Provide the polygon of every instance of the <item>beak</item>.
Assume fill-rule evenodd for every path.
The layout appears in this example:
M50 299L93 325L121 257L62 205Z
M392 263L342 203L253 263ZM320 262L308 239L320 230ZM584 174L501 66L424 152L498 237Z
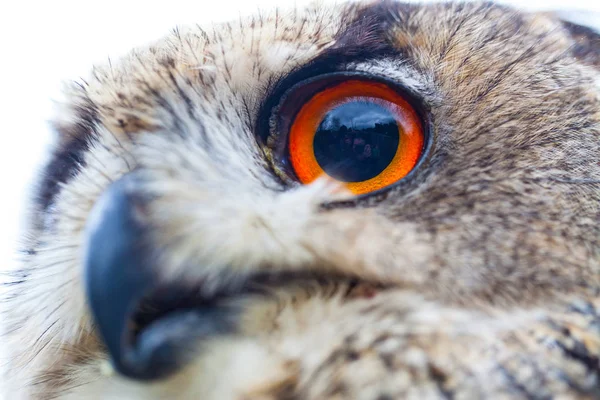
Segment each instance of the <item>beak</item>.
M141 327L136 322L136 316L144 299L150 296L159 296L158 301L169 304L171 296L177 296L177 291L159 287L159 266L150 242L148 225L144 220L144 203L140 194L140 179L133 172L110 185L92 210L85 230L84 261L84 275L87 300L100 335L107 347L115 369L125 376L139 380L148 380L161 378L171 375L192 358L190 344L196 344L199 338L229 332L234 329L230 311L216 306L197 303L192 307L167 307L157 316Z

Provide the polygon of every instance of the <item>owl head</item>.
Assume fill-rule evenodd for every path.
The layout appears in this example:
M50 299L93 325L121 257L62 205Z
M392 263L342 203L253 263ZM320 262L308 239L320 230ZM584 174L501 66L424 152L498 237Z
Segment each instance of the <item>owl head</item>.
M49 398L368 399L572 395L598 396L600 336L591 321L600 317L600 88L600 39L593 30L541 13L527 13L490 3L407 4L383 0L273 10L215 26L179 28L161 40L93 70L89 78L70 84L53 124L58 135L50 160L38 179L23 246L21 267L8 283L2 321L7 352L6 387L19 398Z

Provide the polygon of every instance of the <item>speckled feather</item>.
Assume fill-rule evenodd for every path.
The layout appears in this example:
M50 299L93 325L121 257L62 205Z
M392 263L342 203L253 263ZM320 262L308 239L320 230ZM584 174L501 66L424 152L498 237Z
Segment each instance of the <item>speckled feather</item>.
M162 40L94 70L88 80L68 86L68 100L56 114L57 144L32 205L21 269L6 286L2 344L10 351L2 388L14 398L48 399L171 398L243 399L544 398L600 398L600 102L599 41L594 33L544 14L527 14L488 3L410 5L386 2L315 5L305 9L279 10L213 27L179 28ZM243 310L239 332L189 345L196 359L176 376L154 384L133 383L106 372L107 357L90 320L81 282L82 233L89 211L108 184L134 169L145 176L144 192L152 197L147 214L162 261L160 275L165 282L186 282L213 293L258 274L317 273L319 278L268 286L263 296L244 294L227 300ZM433 149L419 169L395 186L371 196L350 198L327 181L301 186L277 172L258 130L283 90L300 79L332 71L351 71L383 77L417 95L432 123Z

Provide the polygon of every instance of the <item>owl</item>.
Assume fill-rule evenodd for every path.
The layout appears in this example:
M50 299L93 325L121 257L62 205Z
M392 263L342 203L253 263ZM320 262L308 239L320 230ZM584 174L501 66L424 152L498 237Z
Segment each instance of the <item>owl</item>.
M488 2L413 4L390 1L362 1L276 9L213 26L178 28L162 39L94 69L87 79L70 83L53 123L57 136L52 153L36 184L22 245L20 266L4 284L2 307L3 388L7 399L206 399L210 400L413 399L590 399L600 396L600 37L594 30L545 13L531 13Z

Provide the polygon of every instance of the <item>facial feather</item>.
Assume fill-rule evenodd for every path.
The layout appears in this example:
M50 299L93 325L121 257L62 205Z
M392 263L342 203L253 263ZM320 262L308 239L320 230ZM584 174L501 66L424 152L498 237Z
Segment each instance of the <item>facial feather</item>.
M16 398L193 398L201 394L209 398L421 398L567 395L573 397L598 395L600 343L597 329L600 256L600 194L598 72L594 49L596 37L546 15L526 14L488 3L412 5L383 2L311 7L258 16L210 28L184 28L146 48L136 50L116 64L96 68L88 81L72 85L56 124L60 137L33 209L23 266L3 307L4 343L11 357L4 375ZM239 330L198 343L182 343L194 359L179 373L160 383L137 383L102 372L108 358L91 318L82 284L85 226L92 208L111 183L132 172L141 176L140 194L147 200L144 217L159 261L153 267L165 286L184 283L241 312ZM324 180L305 186L283 181L273 168L257 128L271 96L291 81L325 71L349 71L386 78L416 94L432 122L433 150L416 174L373 196L352 198ZM249 282L266 287L261 295L244 291L230 299L215 296L228 286L242 287ZM356 284L376 287L376 297L359 299L349 294ZM251 278L291 273L292 278L269 283Z

